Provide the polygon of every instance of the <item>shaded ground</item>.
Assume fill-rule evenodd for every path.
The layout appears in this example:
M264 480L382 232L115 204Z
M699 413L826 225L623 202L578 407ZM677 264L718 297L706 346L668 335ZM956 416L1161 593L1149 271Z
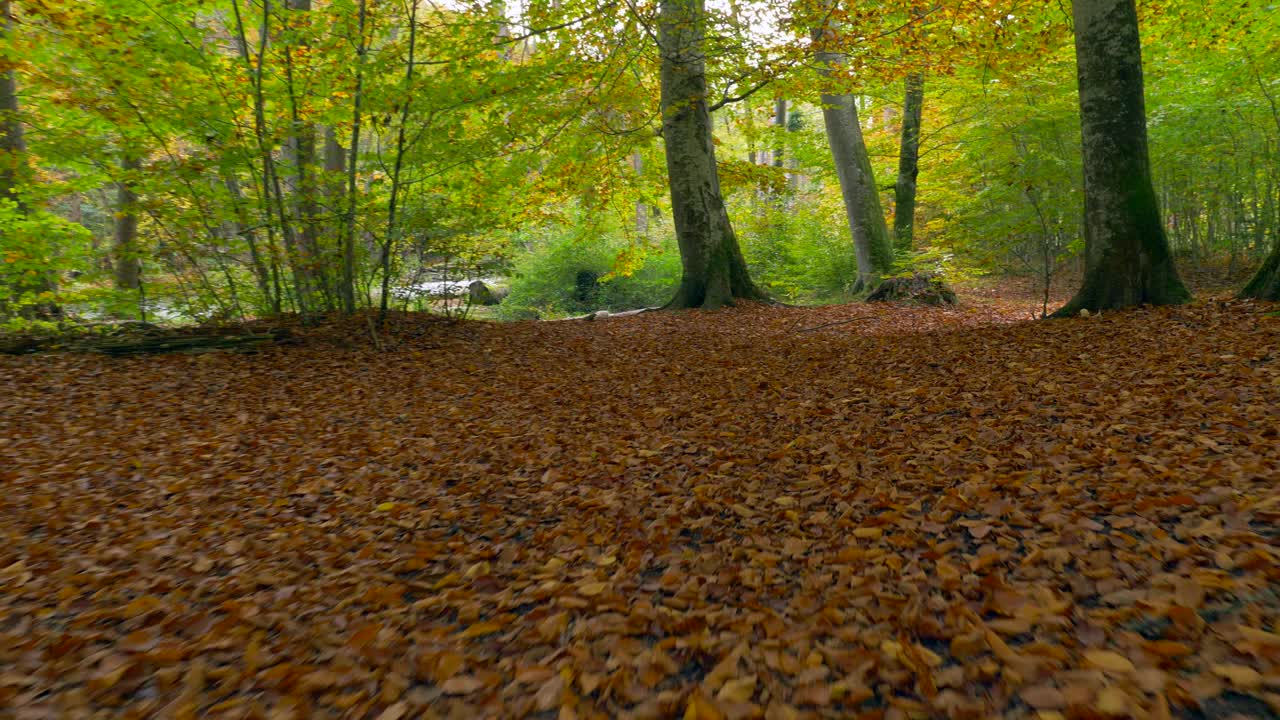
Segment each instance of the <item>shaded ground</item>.
M832 717L1278 717L1280 683L1280 323L1257 304L1217 302L1059 322L1024 323L1027 303L988 299L953 310L890 307L758 308L507 326L398 319L382 353L329 327L260 354L116 358L80 355L0 357L0 716L222 717Z

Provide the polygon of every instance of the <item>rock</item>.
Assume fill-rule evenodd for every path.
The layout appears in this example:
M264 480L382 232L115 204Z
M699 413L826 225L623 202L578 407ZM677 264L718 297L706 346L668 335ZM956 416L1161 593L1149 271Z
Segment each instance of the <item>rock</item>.
M868 302L883 302L906 301L935 306L958 304L958 299L954 291L946 285L941 276L936 274L918 272L906 277L894 277L885 279L867 299Z
M508 292L507 288L492 287L479 279L468 284L468 295L469 299L472 304L488 306L498 305L507 296Z

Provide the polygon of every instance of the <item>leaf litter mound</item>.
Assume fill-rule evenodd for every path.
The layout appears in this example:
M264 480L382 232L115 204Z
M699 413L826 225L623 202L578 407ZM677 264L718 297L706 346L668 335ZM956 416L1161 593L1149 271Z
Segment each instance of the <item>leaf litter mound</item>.
M1058 322L1016 323L1000 308L742 308L716 313L654 313L590 323L452 324L397 317L379 346L346 340L362 323L252 355L112 357L67 354L0 359L0 707L17 718L138 717L296 718L661 717L706 718L1277 717L1280 707L1280 322L1249 303L1211 303Z

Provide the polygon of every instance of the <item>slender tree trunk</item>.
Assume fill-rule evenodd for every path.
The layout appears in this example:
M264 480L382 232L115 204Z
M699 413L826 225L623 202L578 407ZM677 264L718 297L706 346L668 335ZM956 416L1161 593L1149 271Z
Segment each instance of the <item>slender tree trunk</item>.
M821 97L828 140L841 188L848 221L854 244L859 276L852 290L856 293L872 290L882 276L893 270L893 249L858 116L858 112L854 97L849 94L834 95L824 92ZM823 78L832 77L832 68L843 63L844 59L839 53L818 50L816 57ZM832 31L828 29L814 31L814 40L820 44Z
M773 151L772 162L773 167L778 168L784 168L784 150L781 139L781 133L785 131L787 124L787 99L779 97L775 100L774 125L779 129L778 142Z
M643 200L637 200L635 204L635 219L636 231L639 236L647 236L649 227L649 210ZM637 178L642 177L644 168L643 163L643 158L639 150L634 150L631 159L632 166Z
M0 198L13 202L20 214L25 215L29 212L22 195L23 186L31 181L31 170L27 163L24 129L20 114L17 78L14 68L8 67L0 75ZM9 289L13 296L19 297L28 292L34 293L53 292L58 288L54 276L48 272L41 272L32 278L24 277ZM60 317L61 309L54 302L41 302L18 308L19 315L45 319ZM10 0L0 0L0 42L6 41L13 29L13 20ZM8 314L6 297L0 296L0 318ZM8 232L7 228L0 227L0 233Z
M366 38L367 0L360 0L358 5L357 46L351 137L347 171L347 206L344 221L344 232L342 252L342 279L339 294L344 312L350 314L356 310L355 291L356 258L355 254L357 193L357 176L359 147L362 124L362 110L364 71L367 49Z
M292 169L291 189L293 213L297 220L298 261L301 273L311 291L332 300L331 289L319 247L318 211L316 201L316 128L301 118L301 102L296 90L293 55L290 48L286 48L285 57L286 76L290 109L290 135L285 143L286 158ZM311 11L311 0L287 0L286 7L293 11L304 13ZM309 45L304 41L300 47L309 50Z
M261 180L260 206L270 245L275 248L273 233L273 212L283 238L288 262L294 278L294 288L298 311L305 316L310 310L310 295L305 276L299 271L297 245L293 227L289 220L284 201L278 170L267 137L268 130L265 113L265 98L263 86L263 69L269 33L270 0L263 0L263 13L256 62L250 56L245 28L238 0L233 0L232 5L236 26L238 49L252 81L254 121L254 136L263 170ZM278 270L273 270L273 282L279 286Z
M6 68L0 76L0 198L14 202L20 210L26 212L20 194L20 187L25 181L26 170L24 129L19 114L16 74L13 68ZM12 30L11 0L0 0L0 39L7 39Z
M666 159L676 232L682 260L682 281L668 308L716 308L732 304L735 299L765 300L767 296L752 283L723 201L715 156L710 115L708 110L704 52L705 14L704 0L662 0L659 23L659 42L662 59L661 80L661 102Z
M400 179L406 148L406 132L413 96L417 31L416 15L418 7L418 0L413 0L410 8L408 45L403 94L400 99L401 111L396 137L396 147L391 182L387 227L381 250L382 258L382 276L379 319L379 324L384 322L388 310L390 295L391 256L399 232L397 211L400 191Z
M141 265L137 244L138 217L137 212L138 196L135 189L136 175L141 168L141 163L136 153L126 150L122 154L120 169L123 175L117 185L117 207L115 218L113 251L115 288L125 290L138 290L140 282Z
M346 151L338 141L337 133L334 127L326 125L323 129L323 164L324 170L322 190L325 201L325 215L330 218L330 222L326 227L326 236L333 241L333 247L341 247L343 232L342 218L344 217L347 157Z
M281 310L281 302L278 294L272 292L270 273L258 245L258 237L256 231L251 228L245 206L245 200L239 183L233 174L226 174L223 181L226 188L231 197L235 215L233 234L237 236L243 236L250 252L250 261L259 291L273 314L279 314Z
M1144 304L1175 304L1191 299L1177 272L1161 220L1151 175L1148 152L1139 33L1134 0L1077 0L1073 2L1082 128L1085 201L1085 240L1089 255L1097 259L1087 270L1081 290L1055 316L1071 316L1083 309L1093 311Z
M899 252L910 252L913 246L913 236L917 185L920 137L924 90L923 75L916 73L906 77L898 172L895 187L895 204L894 227L895 249Z

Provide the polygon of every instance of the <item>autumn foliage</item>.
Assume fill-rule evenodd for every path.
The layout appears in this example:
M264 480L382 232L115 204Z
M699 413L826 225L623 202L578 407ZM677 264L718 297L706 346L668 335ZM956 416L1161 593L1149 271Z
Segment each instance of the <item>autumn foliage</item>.
M562 717L802 718L807 717L1276 717L1280 704L1280 323L1255 304L1228 301L1054 322L1014 322L1001 308L972 303L956 309L855 306L808 309L754 307L573 322L494 325L393 316L380 351L345 328L299 329L300 342L250 355L219 353L117 359L79 353L0 359L0 709L5 717L411 718Z

